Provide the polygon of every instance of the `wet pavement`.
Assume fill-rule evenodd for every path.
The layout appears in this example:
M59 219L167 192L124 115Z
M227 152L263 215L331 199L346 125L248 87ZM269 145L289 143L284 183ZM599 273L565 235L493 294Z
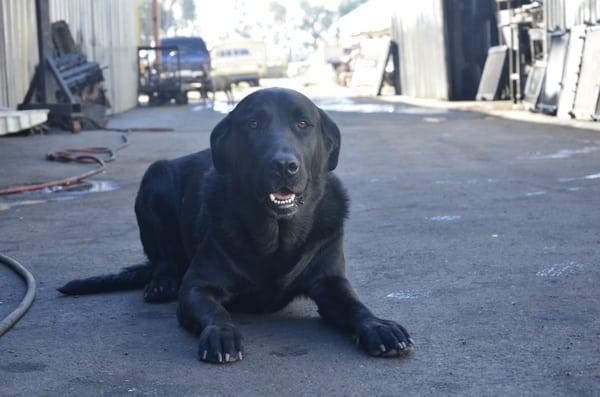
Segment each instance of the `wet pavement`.
M117 182L104 180L88 179L72 185L64 186L59 185L34 191L24 192L23 193L0 196L0 211L10 209L16 207L46 203L50 201L65 201L77 199L87 194L104 192L108 192L120 188Z
M144 260L133 211L135 193L144 170L154 160L182 155L207 147L210 131L228 108L218 101L216 110L205 104L136 109L111 119L113 127L173 127L175 132L130 133L129 144L87 190L33 193L0 199L0 251L14 257L33 271L39 286L36 302L24 319L0 340L0 395L91 395L326 395L353 396L376 395L598 395L600 383L600 132L500 119L486 115L449 109L444 110L364 99L318 98L342 129L342 152L337 172L351 196L351 213L345 236L347 272L359 295L380 316L397 320L412 333L418 348L404 359L375 359L356 350L350 338L322 324L311 302L302 299L271 316L234 315L245 338L246 355L242 363L221 367L201 363L195 358L197 340L176 325L175 304L143 304L141 291L72 298L60 296L54 289L71 278L110 272ZM0 186L59 178L87 170L86 165L47 163L45 153L66 147L120 145L120 133L91 130L78 135L62 134L0 139ZM17 278L0 267L0 318L14 308L24 291Z

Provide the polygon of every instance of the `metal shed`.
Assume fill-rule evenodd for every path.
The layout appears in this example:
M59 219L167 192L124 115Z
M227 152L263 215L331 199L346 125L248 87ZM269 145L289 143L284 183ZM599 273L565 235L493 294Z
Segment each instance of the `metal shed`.
M392 23L392 40L398 44L400 56L400 76L402 93L407 95L451 100L474 99L487 55L488 48L497 43L497 31L495 19L494 0L422 0L417 2L409 0L396 0Z
M137 106L136 79L136 49L138 42L137 2L133 0L50 0L50 15L51 21L65 20L69 25L75 39L89 59L109 68L104 71L105 83L112 106L110 113L118 113ZM14 107L22 101L33 76L35 66L38 62L34 0L0 0L0 107Z

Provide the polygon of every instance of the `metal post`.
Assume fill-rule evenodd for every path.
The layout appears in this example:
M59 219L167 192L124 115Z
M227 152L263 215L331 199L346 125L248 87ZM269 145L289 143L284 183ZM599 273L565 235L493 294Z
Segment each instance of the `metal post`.
M49 0L35 0L38 47L39 58L38 75L38 90L40 97L41 103L47 103L52 95L52 90L50 86L48 77L49 73L48 66L46 60L52 57L52 47L49 8Z
M154 46L156 47L160 46L160 17L158 0L152 0L152 16L153 30L154 42L155 40Z
M513 104L517 102L513 77L514 77L513 71L514 67L514 35L513 14L513 9L510 9L509 16L509 27L510 31L509 42L509 49L508 54L509 58L508 77L510 94Z

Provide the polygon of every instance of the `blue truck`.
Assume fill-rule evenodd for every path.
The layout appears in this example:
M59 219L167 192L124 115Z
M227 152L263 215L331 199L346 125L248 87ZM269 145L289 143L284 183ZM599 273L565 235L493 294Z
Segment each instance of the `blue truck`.
M139 80L137 93L147 95L151 104L167 102L174 98L177 104L187 104L187 91L199 91L204 97L210 84L211 66L210 54L203 39L199 37L169 37L161 40L161 45L157 47L138 47Z

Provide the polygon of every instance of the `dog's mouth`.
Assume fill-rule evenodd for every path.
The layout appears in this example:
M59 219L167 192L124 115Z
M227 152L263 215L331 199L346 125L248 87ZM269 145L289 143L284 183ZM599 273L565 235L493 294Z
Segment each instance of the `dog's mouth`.
M281 207L285 207L293 205L296 198L296 195L293 193L286 194L278 193L270 193L269 196L270 201L275 205Z
M301 197L300 195L286 189L281 190L276 192L272 192L268 194L268 203L270 208L274 211L276 215L290 215L294 213L297 209L300 202L301 204Z

